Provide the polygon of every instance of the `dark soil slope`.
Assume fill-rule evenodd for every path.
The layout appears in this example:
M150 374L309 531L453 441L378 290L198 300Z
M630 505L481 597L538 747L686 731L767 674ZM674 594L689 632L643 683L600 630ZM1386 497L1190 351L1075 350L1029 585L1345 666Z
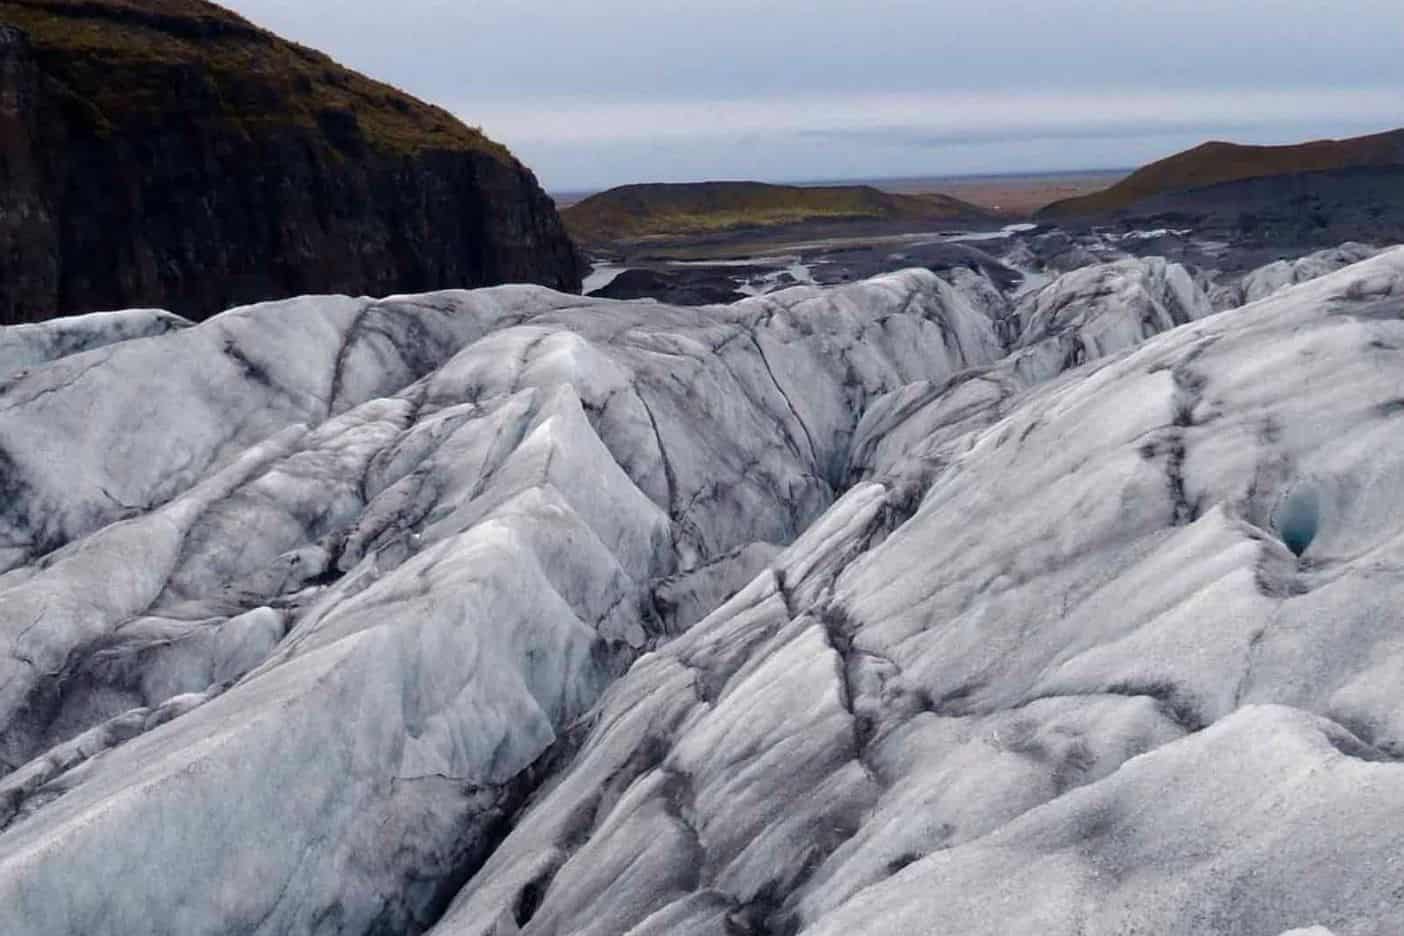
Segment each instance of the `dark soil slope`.
M1141 214L1147 210L1147 202L1155 200L1157 209L1163 210L1172 204L1172 196L1188 192L1202 193L1191 200L1202 209L1206 198L1201 191L1212 188L1219 199L1232 199L1239 191L1228 184L1254 180L1306 175L1348 174L1355 170L1404 169L1404 129L1391 132L1343 140L1324 140L1288 146L1248 146L1213 141L1146 166L1104 191L1051 204L1038 213L1043 219L1104 218L1128 213ZM1331 201L1333 193L1316 193L1316 197ZM1224 202L1214 207L1221 209L1233 207ZM1251 187L1256 194L1262 186Z

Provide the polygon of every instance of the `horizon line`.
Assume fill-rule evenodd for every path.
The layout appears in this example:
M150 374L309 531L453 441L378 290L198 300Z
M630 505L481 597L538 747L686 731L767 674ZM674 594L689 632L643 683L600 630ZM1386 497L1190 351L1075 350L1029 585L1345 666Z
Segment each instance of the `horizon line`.
M1139 167L1120 166L1116 167L1091 167L1063 170L1000 171L984 172L932 174L909 174L886 176L843 176L824 178L703 178L662 181L653 180L625 182L600 186L544 188L548 195L572 195L593 194L631 185L678 185L720 183L756 183L800 187L818 187L843 184L949 181L955 182L988 179L1042 179L1079 176L1129 174Z

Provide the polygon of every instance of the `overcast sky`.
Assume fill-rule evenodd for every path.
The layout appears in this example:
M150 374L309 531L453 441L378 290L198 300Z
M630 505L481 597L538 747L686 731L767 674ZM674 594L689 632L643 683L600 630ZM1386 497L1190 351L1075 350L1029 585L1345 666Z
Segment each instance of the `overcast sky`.
M647 0L224 0L248 18L450 110L511 147L554 192L596 188L627 182L749 178L783 181L1125 167L1213 138L1270 143L1362 133L1404 125L1404 11L1399 0L813 0L683 2Z

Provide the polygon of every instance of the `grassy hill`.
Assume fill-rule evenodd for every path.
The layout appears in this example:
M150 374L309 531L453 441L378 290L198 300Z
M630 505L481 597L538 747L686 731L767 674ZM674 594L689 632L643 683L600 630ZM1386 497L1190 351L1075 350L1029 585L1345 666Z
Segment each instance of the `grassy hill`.
M803 223L875 221L960 222L992 219L989 213L974 205L940 194L902 195L887 193L868 186L797 187L750 182L707 182L703 183L627 185L596 194L564 209L561 214L570 233L578 242L588 244L703 235L753 229L768 229Z
M1162 195L1243 180L1366 167L1404 165L1404 130L1342 140L1323 140L1287 146L1249 146L1223 142L1210 142L1146 166L1102 192L1056 202L1039 211L1038 216L1047 219L1109 216L1129 209L1139 202Z
M335 132L338 126L356 124L360 137L380 152L414 153L427 149L489 153L510 161L509 151L442 110L341 66L320 52L286 41L219 6L199 0L0 0L0 22L24 30L45 72L71 91L67 106L87 123L103 128L159 121L172 96L172 82L194 73L210 85L210 117L234 123L252 135L272 125Z

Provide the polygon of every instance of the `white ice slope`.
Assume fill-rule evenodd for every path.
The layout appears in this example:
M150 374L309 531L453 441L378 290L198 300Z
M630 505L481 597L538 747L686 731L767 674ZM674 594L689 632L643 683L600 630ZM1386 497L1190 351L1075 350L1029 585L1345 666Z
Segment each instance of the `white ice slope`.
M192 325L188 320L162 310L137 309L50 320L44 322L0 328L0 381L10 380L16 372L73 354L136 338L165 334Z
M1396 833L1404 796L1404 638L1397 612L1404 600L1404 250L1397 250L1219 316L1182 269L1152 260L1078 271L1023 302L1014 335L933 275L913 271L827 292L803 288L720 308L586 301L528 287L383 300L309 299L233 312L172 335L127 341L35 368L0 392L0 556L0 932L24 934L133 933L766 934L1392 934L1404 930Z
M641 660L613 688L570 770L531 808L434 932L447 934L800 932L819 934L1275 934L1323 925L1338 933L1393 934L1404 928L1396 839L1404 792L1399 603L1404 591L1404 451L1398 423L1404 409L1404 251L1396 251L1246 309L1196 322L1032 392L989 428L947 432L934 452L922 433L925 475L895 448L872 460L871 475L903 480L858 485L745 591L679 639ZM953 409L938 393L906 407L905 418L949 428L923 411Z
M1218 284L1210 290L1210 298L1215 309L1231 308L1266 298L1281 290L1328 274L1371 258L1379 252L1377 248L1352 242L1291 260L1279 260L1251 271L1236 281Z
M791 541L833 502L858 416L875 395L997 358L991 322L931 274L913 271L827 292L805 288L723 309L671 309L651 303L598 302L522 287L385 300L311 298L233 311L194 328L72 355L14 378L0 391L0 538L0 769L0 933L376 932L423 929L482 858L537 777L531 767L640 651L699 616L688 610L774 554L764 543Z

